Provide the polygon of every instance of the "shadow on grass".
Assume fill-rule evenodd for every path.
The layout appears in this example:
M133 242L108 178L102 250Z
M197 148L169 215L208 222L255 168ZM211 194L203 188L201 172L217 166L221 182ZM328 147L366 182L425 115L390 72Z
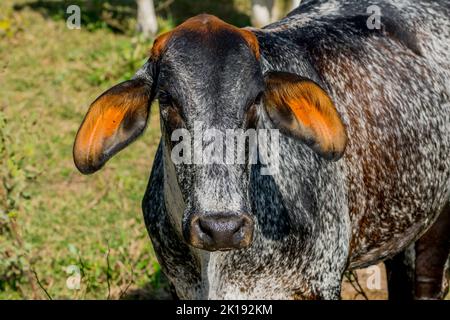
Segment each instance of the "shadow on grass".
M37 0L14 5L13 9L19 11L28 8L38 12L46 18L54 20L66 20L72 13L67 13L67 8L71 5L76 5L80 7L81 15L81 25L85 27L90 31L103 28L110 28L113 32L124 33L130 29L136 15L136 5L134 0L110 0L106 1L96 0L61 0L57 1L45 0Z
M250 16L247 14L237 9L237 3L244 3L247 1L225 0L175 0L171 6L170 5L166 14L171 15L175 23L178 24L191 17L203 13L215 15L229 23L239 27L250 26Z
M158 284L156 285L152 282L148 283L142 287L138 288L134 288L127 291L124 295L120 297L120 300L171 300L176 299L176 295L174 294L174 290L170 284L165 276L161 273L158 277Z
M40 13L46 18L56 20L66 20L70 15L66 11L70 5L78 5L81 10L81 25L91 31L102 28L108 28L114 32L121 33L133 33L135 27L137 11L136 2L133 0L62 0L57 1L45 0L37 0L14 5L14 10L18 11L29 8ZM246 0L155 0L156 13L158 17L168 21L172 28L191 17L201 13L207 13L215 15L228 22L240 27L250 25L250 16L237 9L236 3L244 4Z

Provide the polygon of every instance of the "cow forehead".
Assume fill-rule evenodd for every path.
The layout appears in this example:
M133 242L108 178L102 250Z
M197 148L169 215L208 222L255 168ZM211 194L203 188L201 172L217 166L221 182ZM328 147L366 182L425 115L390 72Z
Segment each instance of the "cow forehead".
M254 34L250 31L245 29L241 29L229 24L214 16L206 14L202 14L189 19L171 31L168 32L161 35L155 39L151 52L151 58L154 60L158 60L167 48L169 42L178 38L195 35L198 40L205 41L209 41L213 40L219 36L225 34L229 38L244 41L253 53L256 59L260 57L258 40Z

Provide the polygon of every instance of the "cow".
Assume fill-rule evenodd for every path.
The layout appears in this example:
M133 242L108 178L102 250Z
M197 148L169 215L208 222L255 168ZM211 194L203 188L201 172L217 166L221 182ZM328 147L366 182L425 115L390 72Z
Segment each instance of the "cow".
M339 299L343 272L385 261L388 271L390 299L438 299L443 297L443 274L449 251L450 223L450 91L450 6L448 1L389 1L307 0L283 19L263 28L238 28L206 13L191 18L155 40L147 61L134 77L109 89L92 103L76 136L73 153L76 166L84 175L97 171L114 155L133 141L144 131L153 99L159 100L161 138L142 204L145 222L161 267L180 299ZM248 149L257 150L257 160L248 155L242 163L193 163L174 161L174 150L183 140L175 139L181 132L193 134L196 122L220 132L228 130L248 130L278 132L278 144L246 145ZM270 154L278 154L276 170L262 172ZM212 141L202 140L193 147L200 149Z

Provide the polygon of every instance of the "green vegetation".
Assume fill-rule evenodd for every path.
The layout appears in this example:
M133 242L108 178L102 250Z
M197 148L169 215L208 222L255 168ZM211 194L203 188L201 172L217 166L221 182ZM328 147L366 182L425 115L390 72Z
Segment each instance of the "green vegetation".
M165 286L144 226L140 205L159 137L158 110L154 107L150 125L144 136L113 160L101 173L84 177L76 171L72 159L72 145L77 130L91 101L108 87L129 77L144 61L151 42L112 32L109 28L69 30L63 20L54 20L29 7L15 11L11 1L0 1L0 257L0 299L31 298L48 298L43 288L55 299L166 297ZM66 268L71 265L77 266L81 273L81 290L69 290L66 285L69 275Z

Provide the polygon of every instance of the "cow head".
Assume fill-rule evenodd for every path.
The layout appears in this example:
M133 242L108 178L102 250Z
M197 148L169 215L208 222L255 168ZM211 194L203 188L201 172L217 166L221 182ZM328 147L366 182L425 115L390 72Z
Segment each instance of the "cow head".
M149 109L153 99L159 99L166 185L165 192L175 192L183 204L176 210L169 210L173 221L188 243L196 247L212 251L243 248L251 244L254 224L248 195L249 185L249 162L235 164L215 163L204 164L182 163L173 160L171 156L177 145L173 140L173 136L182 133L194 135L195 125L201 123L203 128L221 131L256 128L262 113L282 133L307 145L325 159L338 159L342 154L346 144L346 132L337 112L327 93L316 83L299 75L274 71L263 74L257 37L250 30L236 28L210 15L201 15L190 19L170 32L162 35L155 40L149 60L137 73L133 79L117 85L105 92L93 102L78 132L74 146L74 159L77 167L83 174L93 173L102 167L107 160L134 140L143 132L149 115ZM206 138L199 146L194 143L194 149L209 143Z

